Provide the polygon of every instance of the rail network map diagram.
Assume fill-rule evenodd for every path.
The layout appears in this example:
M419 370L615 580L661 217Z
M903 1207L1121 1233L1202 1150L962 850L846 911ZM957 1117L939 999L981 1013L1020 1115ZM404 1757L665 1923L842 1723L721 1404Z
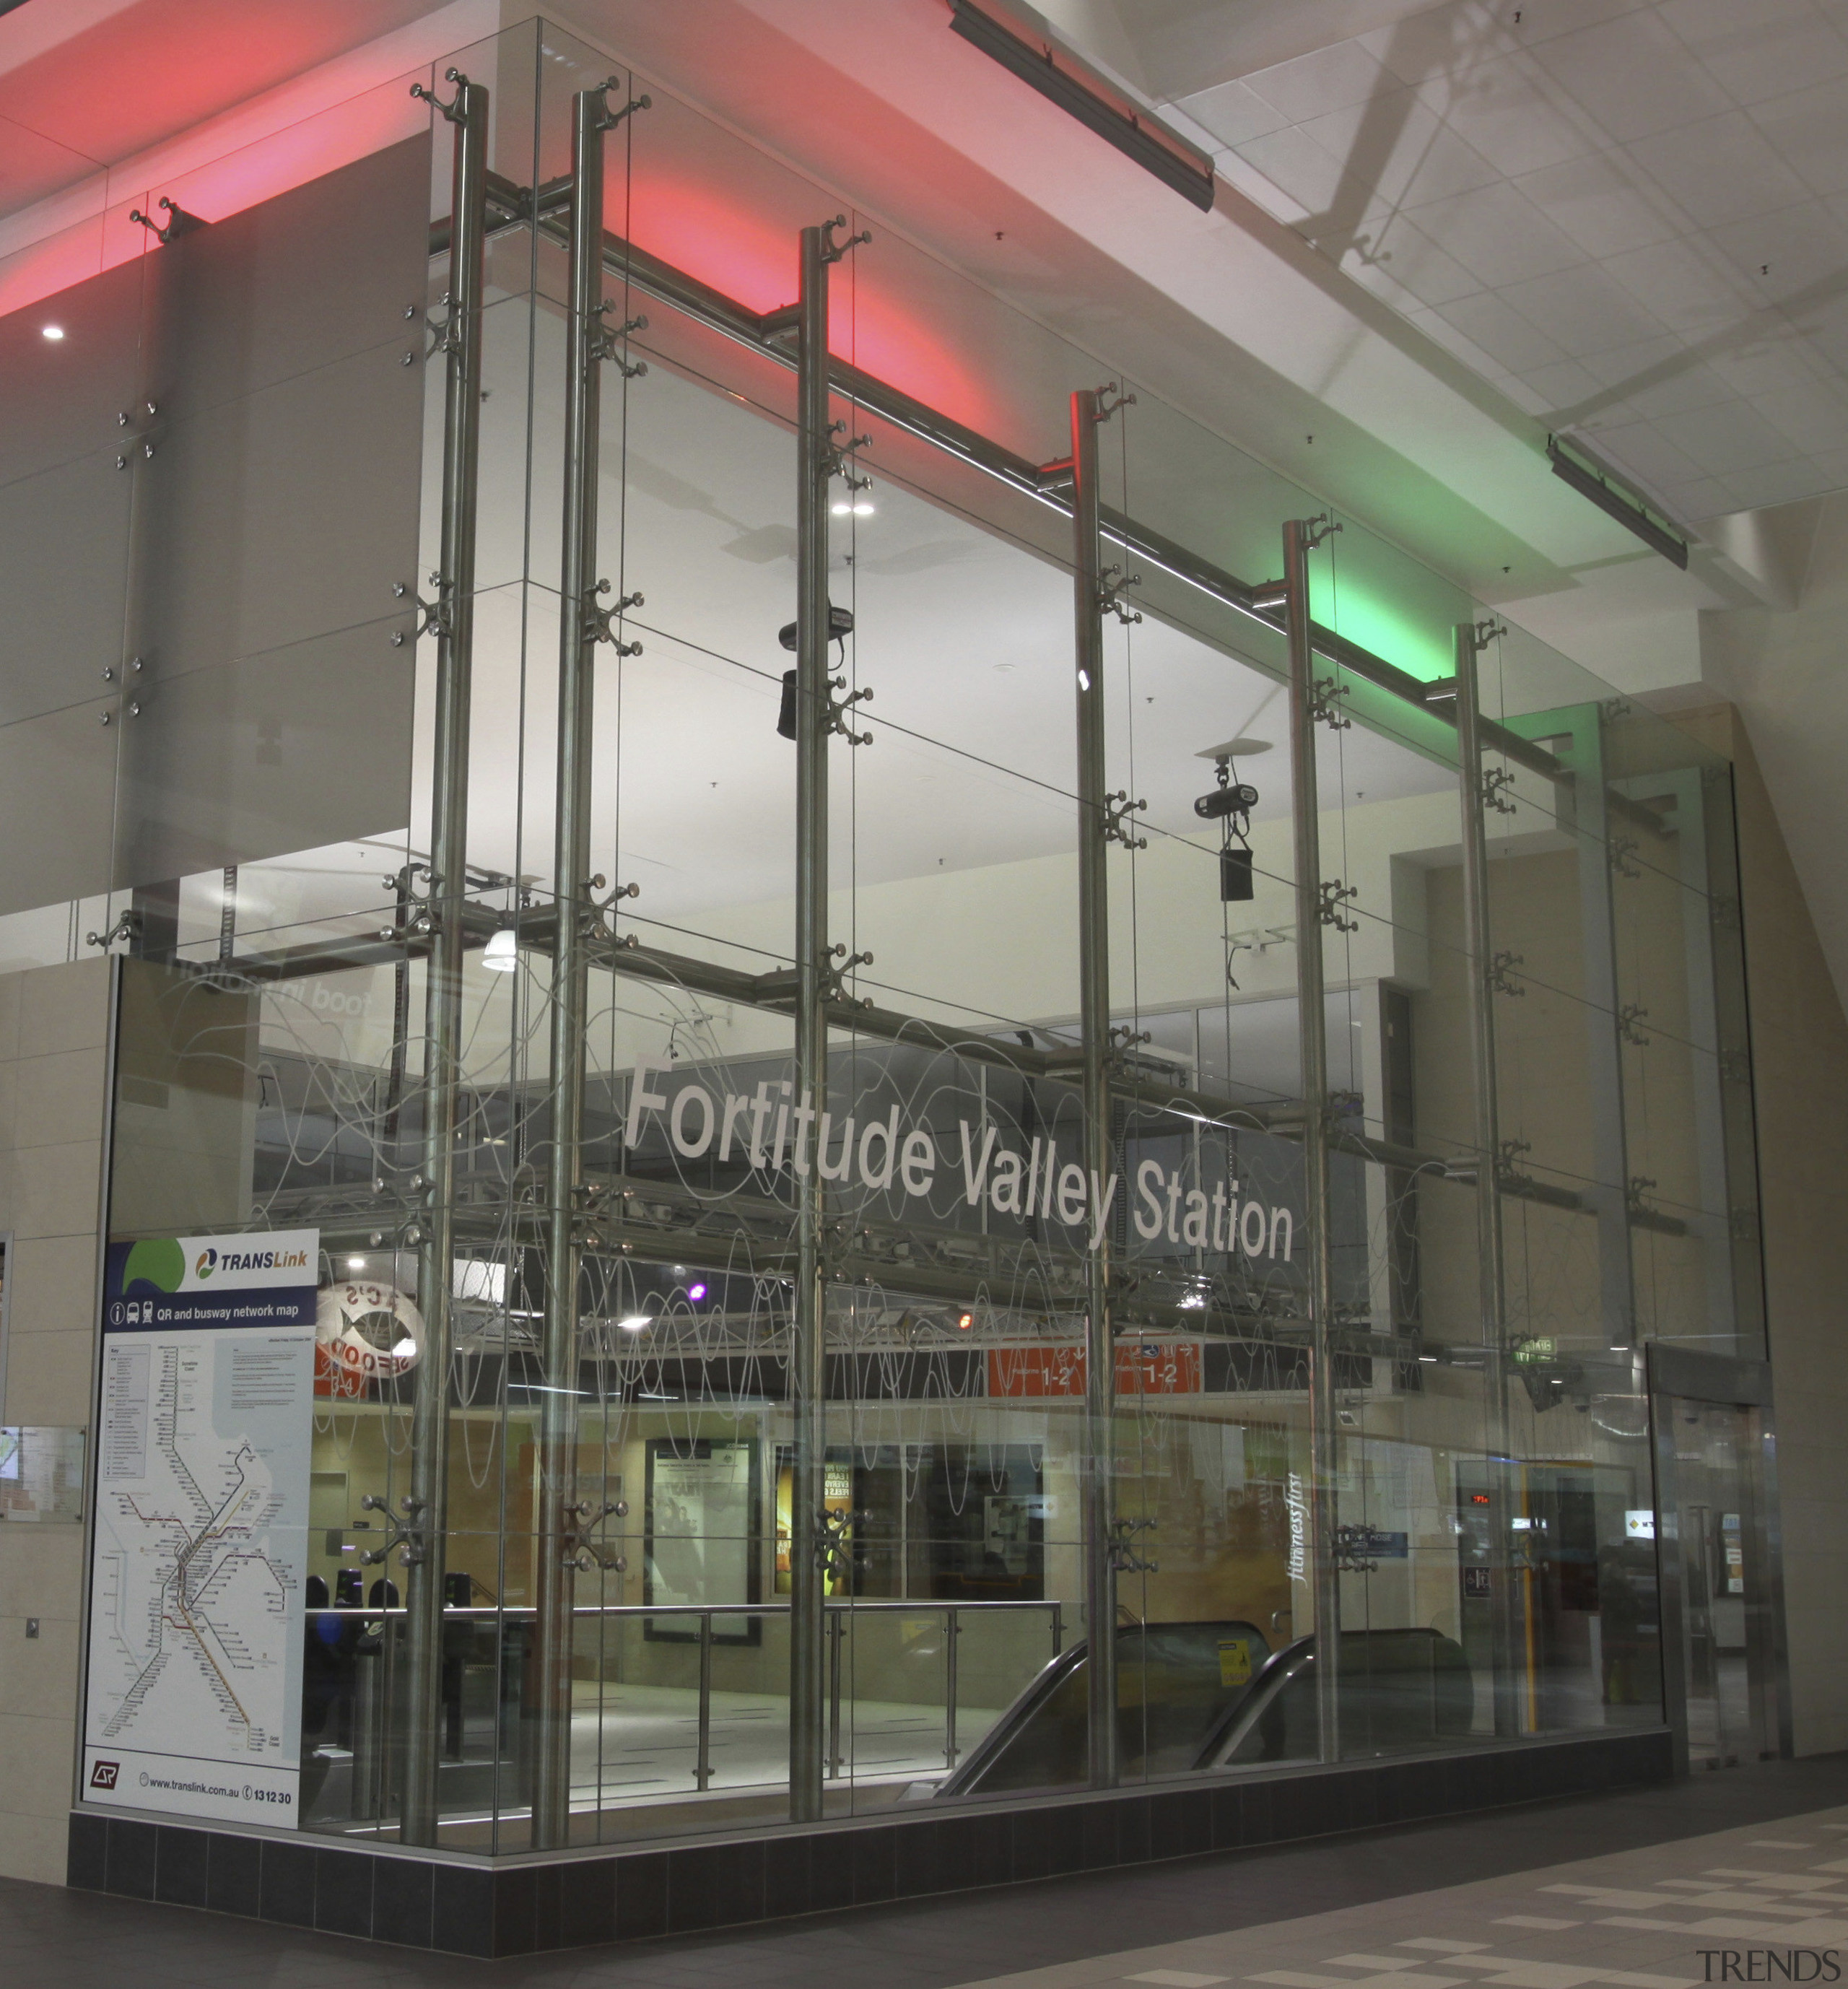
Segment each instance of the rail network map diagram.
M272 1285L211 1309L130 1300L105 1310L86 1724L86 1794L93 1801L288 1825L296 1822L303 1604L313 1367L313 1327L286 1316L292 1310Z

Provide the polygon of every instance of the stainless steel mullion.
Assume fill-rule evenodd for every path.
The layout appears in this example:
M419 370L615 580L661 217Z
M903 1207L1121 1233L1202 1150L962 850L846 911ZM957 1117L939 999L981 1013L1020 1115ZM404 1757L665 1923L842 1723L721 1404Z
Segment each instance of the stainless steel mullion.
M959 1682L959 1641L961 1632L958 1611L954 1607L945 1611L946 1687L946 1721L945 1757L946 1767L954 1770L958 1757L957 1722Z
M1487 1358L1484 1443L1488 1460L1495 1542L1491 1569L1494 1719L1497 1735L1516 1734L1525 1727L1517 1662L1525 1649L1521 1599L1513 1564L1515 1466L1510 1456L1504 1246L1500 1201L1500 1144L1494 1014L1494 974L1477 657L1484 638L1474 624L1461 624L1454 631L1464 909L1465 973L1477 1157L1477 1233L1481 1334Z
M1071 401L1078 823L1079 964L1085 1164L1094 1202L1112 1174L1108 1071L1110 998L1106 849L1108 828L1097 429L1105 415L1098 391L1079 389ZM1085 1541L1089 1778L1093 1787L1115 1787L1118 1777L1115 1537L1113 1481L1114 1349L1109 1307L1110 1252L1108 1235L1099 1233L1086 1256L1086 1430L1081 1462Z
M535 1677L530 1700L537 1731L533 1807L534 1848L558 1848L568 1842L574 1585L577 1424L581 1163L589 961L585 925L589 913L594 655L600 627L594 611L597 576L602 354L604 134L609 121L606 83L574 96L566 393L554 869L557 937L551 998L549 1089L550 1163L547 1176L547 1276L541 1355L547 1383L540 1411L536 1555Z
M1319 520L1286 522L1282 534L1288 653L1305 1206L1310 1342L1309 1425L1312 1482L1308 1503L1315 1601L1316 1695L1320 1758L1327 1762L1339 1759L1339 1586L1334 1554L1338 1442L1332 1327L1332 1286L1329 1228L1329 1128L1318 790L1315 750L1316 701L1307 561Z
M696 1778L697 1788L702 1793L709 1787L712 1773L710 1762L712 1634L712 1611L709 1608L702 1612L700 1621L699 1691Z
M830 228L811 226L801 231L797 397L797 593L795 1090L797 1104L824 1108L828 1081L824 963L828 940L828 740L831 714L827 666L831 620L828 483L831 469L828 357L828 269L834 256ZM794 1449L791 1488L790 1783L792 1821L816 1821L823 1814L825 1586L821 1527L825 1491L824 1200L818 1165L796 1175L797 1265L788 1371Z
M436 1843L443 1668L443 1599L447 1523L455 1133L462 1037L467 817L481 389L489 92L452 69L455 97L442 112L454 127L441 531L436 612L431 617L437 638L429 893L432 937L426 966L425 1058L421 1172L425 1204L418 1272L425 1340L414 1381L411 1469L405 1526L414 1543L406 1575L407 1726L401 1840L409 1845Z

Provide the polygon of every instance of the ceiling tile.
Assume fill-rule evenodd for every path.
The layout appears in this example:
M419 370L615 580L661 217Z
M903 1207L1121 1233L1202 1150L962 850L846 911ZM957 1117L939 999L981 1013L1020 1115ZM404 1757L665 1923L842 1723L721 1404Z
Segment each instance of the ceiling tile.
M1711 226L1797 203L1808 191L1747 115L1737 110L1636 140L1630 147L1631 156L1699 225Z
M1697 524L1740 508L1729 486L1718 479L1698 478L1664 488L1658 493L1671 517L1688 525Z
M1711 230L1708 238L1746 288L1767 303L1798 306L1815 295L1839 296L1848 285L1848 228L1820 202L1811 202Z
M1704 331L1726 324L1755 310L1756 303L1718 252L1691 236L1607 259L1601 266L1619 284L1649 308L1663 324L1681 331Z
M1687 483L1702 473L1700 466L1675 445L1667 439L1653 425L1638 421L1608 428L1596 428L1589 431L1586 439L1597 456L1640 479L1647 486L1660 490L1675 483Z
M1848 191L1848 78L1838 78L1755 106L1751 114L1755 124L1785 163L1816 192L1824 195Z
M1786 459L1792 452L1789 440L1746 402L1735 400L1711 407L1661 418L1652 425L1662 436L1684 452L1708 473L1731 478L1737 473Z
M1482 187L1496 181L1499 171L1444 125L1413 91L1403 89L1369 98L1365 103L1308 121L1301 128L1325 149L1344 161L1350 178L1370 188L1379 201L1409 207Z
M1519 29L1508 22L1504 10L1477 0L1453 0L1451 4L1437 6L1356 39L1393 74L1410 84L1437 77L1450 78L1467 73L1500 54L1518 51L1522 42Z
M1716 82L1687 59L1685 49L1653 12L1630 14L1594 28L1544 42L1533 50L1534 59L1616 140L1626 141L1707 117L1727 108L1728 100Z
M1684 362L1687 348L1685 340L1671 334L1664 334L1586 355L1584 362L1592 373L1607 385L1626 386L1645 376L1660 377L1660 369Z
M1848 388L1830 389L1819 384L1812 387L1775 392L1755 398L1748 405L1788 439L1792 448L1806 452L1820 447L1848 448Z
M1236 155L1253 167L1312 215L1328 213L1339 196L1344 173L1341 162L1299 128L1292 126L1235 147ZM1358 205L1365 205L1365 188L1357 189Z
M1848 73L1848 40L1812 5L1812 0L1662 0L1658 13L1736 102L1746 105L1782 94L1799 78L1816 83Z
M1521 375L1522 381L1539 399L1549 414L1559 416L1571 413L1599 391L1599 381L1577 361L1562 361L1556 364L1527 371Z
M1460 76L1444 76L1422 84L1419 94L1454 132L1505 175L1533 171L1596 151L1609 141L1589 114L1569 98L1531 57L1523 55L1484 65Z
M1689 230L1691 221L1651 178L1639 171L1621 148L1568 161L1524 175L1515 182L1522 192L1588 254L1599 259L1672 238Z
M1515 384L1500 363L1433 308L1418 305L1405 312L1408 320L1434 343L1457 357L1482 377L1494 381L1507 391Z
M1653 0L1532 0L1518 9L1504 4L1484 4L1484 0L1452 0L1452 4L1436 7L1357 38L1394 73L1410 82L1424 76L1457 74L1498 55L1520 50L1640 11Z
M1582 263L1576 268L1504 287L1503 295L1511 305L1554 339L1570 356L1582 357L1659 335L1665 327L1659 319L1598 266Z
M1833 370L1819 354L1813 354L1801 342L1793 327L1782 325L1770 337L1750 341L1734 351L1708 354L1704 364L1737 393L1748 398L1809 388L1833 378Z
M1295 123L1359 101L1376 92L1393 88L1396 81L1366 49L1352 40L1337 42L1246 76L1243 80L1259 97Z
M1810 460L1818 473L1821 488L1833 490L1848 486L1848 449L1828 449L1815 451Z
M1555 343L1498 295L1485 291L1441 306L1437 314L1491 357L1499 370L1528 374L1565 357Z
M1235 147L1276 130L1288 121L1281 113L1257 96L1241 81L1234 80L1192 96L1175 99L1175 105L1227 146Z
M1488 187L1420 205L1407 216L1420 229L1491 288L1571 267L1586 260L1585 252L1510 182L1499 181Z
M1421 296L1393 276L1388 265L1372 256L1369 246L1364 242L1339 257L1339 266L1353 281L1398 312L1425 326L1430 310ZM1466 353L1459 351L1458 354L1488 377L1495 378L1501 371L1487 356L1472 347ZM1428 271L1423 273L1425 287L1434 292L1450 289L1450 283ZM1452 266L1454 281L1467 286L1474 280ZM1468 344L1452 334L1450 350Z
M1813 459L1806 456L1732 473L1725 479L1740 509L1758 509L1794 502L1819 493L1830 483L1823 476Z
M1368 252L1383 263L1386 273L1428 306L1440 306L1482 289L1480 281L1402 216L1383 211L1364 225L1362 232L1368 237ZM1343 258L1343 268L1351 266L1349 259Z
M1685 348L1680 359L1673 364L1654 368L1628 382L1621 404L1643 418L1652 419L1704 408L1739 398L1735 388Z

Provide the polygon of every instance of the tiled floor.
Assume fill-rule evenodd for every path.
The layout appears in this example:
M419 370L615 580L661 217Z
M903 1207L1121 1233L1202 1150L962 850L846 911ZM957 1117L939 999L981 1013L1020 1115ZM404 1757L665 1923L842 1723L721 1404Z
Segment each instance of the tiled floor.
M1667 1989L1703 1981L1701 1947L1848 1947L1848 1757L1741 1767L1670 1787L1538 1804L1441 1823L780 1923L766 1927L489 1964L469 1962L97 1896L0 1881L0 1985L12 1989L1088 1989L1088 1984L1149 1984L1159 1989Z
M1153 1984L1164 1989L1230 1989L1259 1984L1279 1989L1684 1989L1728 1978L1720 1956L1733 1955L1738 1980L1787 1979L1781 1964L1794 1950L1848 1951L1848 1806L1709 1834L1460 1886L983 1980L980 1989L1104 1989L1106 1984ZM1805 1960L1793 1979L1826 1979L1819 1961ZM1744 1957L1753 1949L1779 1957L1749 1967Z

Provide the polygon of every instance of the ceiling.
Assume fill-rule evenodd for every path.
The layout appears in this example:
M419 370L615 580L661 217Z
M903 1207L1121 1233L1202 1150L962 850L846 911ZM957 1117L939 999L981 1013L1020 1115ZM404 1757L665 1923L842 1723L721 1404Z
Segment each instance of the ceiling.
M168 137L431 12L427 0L27 0L0 17L0 208L7 212L67 187L101 167L116 164Z
M1214 151L1220 172L1423 331L1551 427L1578 435L1687 521L1809 498L1848 484L1848 7L1838 0L1535 0L1297 10L1295 40L1318 27L1327 39L1284 53L1265 8L1150 0L1097 0L1063 12L1067 24L1146 69L1158 100Z

